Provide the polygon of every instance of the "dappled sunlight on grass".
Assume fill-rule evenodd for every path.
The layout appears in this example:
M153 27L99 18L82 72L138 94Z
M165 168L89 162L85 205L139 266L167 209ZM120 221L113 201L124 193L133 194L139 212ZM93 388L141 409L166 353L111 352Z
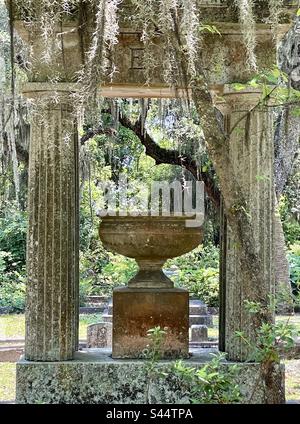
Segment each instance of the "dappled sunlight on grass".
M15 399L15 392L16 372L16 367L15 363L0 363L0 401L11 401Z
M0 315L0 339L17 338L24 338L25 334L25 318L24 314L13 314L9 315Z
M0 315L0 339L16 339L25 337L25 319L24 314L13 314L11 315ZM86 337L87 326L101 321L101 314L94 314L90 315L80 315L79 330L79 339L85 339Z
M286 369L286 377L285 381L286 387L286 399L289 400L296 400L300 401L300 361L299 359L297 360L287 360L285 361Z

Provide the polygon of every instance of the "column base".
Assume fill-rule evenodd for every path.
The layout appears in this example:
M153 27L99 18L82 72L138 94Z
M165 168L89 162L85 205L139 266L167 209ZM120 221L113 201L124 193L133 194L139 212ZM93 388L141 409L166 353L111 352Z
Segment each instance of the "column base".
M76 352L74 361L56 362L34 362L22 360L17 363L17 390L16 403L21 404L141 404L145 403L160 404L186 404L191 402L186 385L182 385L176 376L172 374L167 378L154 378L148 387L149 380L147 362L143 360L113 360L109 349L91 349L83 352ZM262 404L266 403L266 387L260 376L260 365L253 363L238 363L239 371L236 377L236 382L239 386L242 394L241 403ZM186 365L197 369L203 367L211 358L210 353L217 351L210 349L196 349L190 359L184 361ZM283 391L282 402L284 404L284 365L277 367L276 374L278 381L278 390ZM169 372L172 361L164 361L159 364L161 371ZM237 364L231 362L224 362L224 366L229 367Z
M161 357L175 359L188 357L189 350L189 292L183 289L128 288L116 288L113 293L113 330L112 353L112 358L127 358L131 359L138 358L145 358L145 350L149 344L149 339L146 331L159 326L166 331L166 337L162 347Z

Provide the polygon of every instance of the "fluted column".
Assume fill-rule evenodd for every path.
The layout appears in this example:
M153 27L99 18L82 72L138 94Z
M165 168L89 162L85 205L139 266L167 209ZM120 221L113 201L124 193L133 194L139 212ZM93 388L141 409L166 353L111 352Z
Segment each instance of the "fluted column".
M27 248L28 285L27 290L25 359L41 361L71 360L78 344L78 234L79 230L78 219L78 141L76 119L67 89L59 87L53 93L53 88L38 84L31 84L25 95L34 100L34 108L31 125L28 204L29 226Z
M230 158L233 162L237 180L242 187L246 197L248 205L247 211L252 223L254 235L263 267L263 279L260 283L260 290L265 300L275 292L274 275L274 180L273 172L274 152L272 118L268 107L256 106L261 96L260 92L250 91L236 92L228 90L223 94L224 103L219 107L224 116L226 130L230 134ZM255 342L253 317L245 310L245 300L253 299L258 291L258 287L249 286L241 277L242 262L239 255L239 247L225 217L222 221L223 233L221 246L220 289L221 294L220 349L228 353L228 359L241 361L248 358L249 351L241 340L235 336L236 331L243 331L247 337Z

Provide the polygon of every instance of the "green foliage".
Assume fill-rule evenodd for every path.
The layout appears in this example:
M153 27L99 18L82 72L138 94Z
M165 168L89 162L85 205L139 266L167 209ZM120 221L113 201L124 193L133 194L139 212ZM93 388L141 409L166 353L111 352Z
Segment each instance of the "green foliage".
M86 302L87 296L94 295L105 295L112 296L112 292L115 287L124 285L137 273L137 265L135 261L120 255L116 255L105 250L103 246L99 240L94 240L91 248L84 252L81 252L80 259L80 305L83 306Z
M107 280L111 286L115 286L124 285L135 275L138 269L136 262L132 259L126 258L120 255L116 255L110 254L110 262L104 267L103 271L103 275Z
M285 194L281 196L279 204L279 211L283 227L286 242L288 246L300 242L300 226L299 219L297 219L297 215L299 215L299 189L297 183L296 185L292 178L285 190Z
M277 304L280 300L270 297L267 307L263 306L260 302L249 301L245 300L245 308L249 314L255 316L253 317L262 323L255 329L256 340L253 344L243 331L236 331L236 337L240 338L245 345L249 350L249 360L252 361L258 362L269 367L272 364L280 363L283 352L287 352L293 348L295 344L295 337L299 336L299 332L295 326L295 325L289 323L289 319L285 322L270 322L263 318L267 313L271 313L275 311Z
M180 387L185 387L188 394L189 400L191 403L202 404L225 404L238 403L241 399L241 393L238 385L235 379L239 373L239 368L237 364L229 367L224 366L224 361L227 355L223 353L218 354L212 354L212 360L208 362L202 367L198 369L185 365L183 361L178 361L172 366L172 371L177 378Z
M7 307L10 312L20 312L24 310L25 304L26 278L25 263L26 251L27 218L25 213L20 211L12 205L2 205L0 212L0 307Z
M4 205L0 210L0 251L6 252L9 254L4 258L6 265L6 271L15 270L20 270L25 265L26 255L26 246L27 224L27 213L18 210L15 206Z
M236 365L228 367L224 366L226 354L222 353L216 354L211 354L212 359L199 369L194 368L187 365L181 360L174 362L166 369L160 366L159 362L162 357L162 348L168 333L159 326L148 330L147 335L149 342L144 352L144 357L146 358L145 369L147 373L146 396L146 403L151 403L150 388L152 383L160 381L167 380L176 391L177 386L181 391L184 390L189 399L189 403L206 404L223 404L236 403L241 400L241 395L238 384L234 381L239 372L239 367Z
M26 288L25 281L25 270L23 269L19 271L7 271L7 265L11 260L11 254L6 252L0 251L0 307L4 307L8 308L10 312L22 312L25 307L25 292Z
M291 219L284 222L283 223L283 228L285 236L286 241L288 245L293 244L294 244L300 241L300 224L295 220Z
M204 301L209 306L218 306L219 302L219 249L212 245L204 246L200 246L191 252L185 255L167 262L166 267L174 267L178 268L178 273L172 278L178 287L184 287L189 290L191 296Z
M214 268L199 268L201 269L180 270L178 278L176 285L187 288L190 292L191 296L204 301L208 306L214 306L214 307L219 305L219 270Z
M288 254L289 265L290 271L290 279L293 291L294 294L298 297L299 297L300 289L300 244L293 244L295 245L291 245Z

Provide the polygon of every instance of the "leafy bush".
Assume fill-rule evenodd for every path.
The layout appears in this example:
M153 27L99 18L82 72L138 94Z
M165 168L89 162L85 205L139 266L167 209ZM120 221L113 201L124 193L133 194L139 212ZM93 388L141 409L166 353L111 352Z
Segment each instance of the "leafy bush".
M26 273L24 268L20 271L7 271L7 261L11 260L12 255L6 252L0 251L0 307L6 307L12 312L20 312L24 311L25 305L25 290L26 292L25 277Z
M27 224L27 213L20 211L13 207L6 206L5 213L0 209L0 251L9 253L9 255L4 259L6 263L8 270L22 269L24 267L26 259L26 246Z
M284 222L283 223L283 228L285 236L286 241L288 245L292 245L300 241L300 225L296 220L292 219L289 220Z
M223 363L226 357L225 353L221 353L217 354L212 354L212 360L206 363L202 368L198 369L188 366L182 361L177 361L171 368L173 375L177 377L177 383L181 389L185 386L190 402L196 404L226 404L239 403L242 398L241 392L238 384L237 383L237 378L240 372L240 368L237 364L229 367L224 367Z
M201 246L189 253L178 258L176 258L167 262L166 267L174 267L178 268L178 272L172 277L177 287L183 287L189 290L191 296L202 300L209 306L219 306L219 249L213 245L209 245L205 247Z
M105 250L102 244L98 240L96 248L90 249L85 252L81 252L80 261L80 305L83 306L86 302L87 296L94 295L107 295L111 296L114 287L124 285L134 276L138 269L135 261L119 255L115 255Z
M196 270L195 269L187 270L180 270L179 274L176 280L176 286L184 287L189 290L191 296L202 300L209 306L215 307L219 305L219 270L215 268L200 268Z
M290 270L290 279L293 291L295 295L299 294L300 288L300 244L295 244L290 246L290 249L288 253L288 257Z

